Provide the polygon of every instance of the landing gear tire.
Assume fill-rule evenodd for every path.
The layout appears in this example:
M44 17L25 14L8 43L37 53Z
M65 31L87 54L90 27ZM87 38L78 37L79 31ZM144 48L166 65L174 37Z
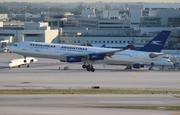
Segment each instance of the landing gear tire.
M92 67L94 66L87 65L89 66L86 66L86 70L89 71L94 72L96 70Z
M86 68L87 71L91 71L91 68L89 67Z
M86 65L82 65L82 68L87 68L87 66Z
M96 70L93 68L93 66L92 62L84 62L84 65L83 63L82 68L86 69L89 73L90 71L93 72Z
M26 66L29 67L29 65Z
M96 70L93 68L91 68L91 72L94 72Z
M19 69L21 66L22 65L18 65Z

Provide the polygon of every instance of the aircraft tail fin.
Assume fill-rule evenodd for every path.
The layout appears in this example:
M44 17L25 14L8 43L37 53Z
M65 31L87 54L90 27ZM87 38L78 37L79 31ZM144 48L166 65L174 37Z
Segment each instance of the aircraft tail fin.
M138 50L138 51L153 52L161 52L161 51L163 47L171 32L171 31L164 30L162 31L155 37L146 45Z

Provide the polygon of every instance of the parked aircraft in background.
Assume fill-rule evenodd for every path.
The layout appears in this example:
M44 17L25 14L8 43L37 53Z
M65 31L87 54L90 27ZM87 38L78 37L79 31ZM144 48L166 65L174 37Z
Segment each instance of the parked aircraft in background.
M180 50L162 50L163 53L174 55L180 55Z
M151 69L155 66L161 66L161 69L164 69L165 66L174 66L175 68L175 63L168 58L170 57L163 57L165 56L158 58L154 58L150 60L143 62L136 63L131 65L133 69L134 68L138 69L143 68L146 66L150 66L149 70L153 70ZM125 49L136 50L136 47L132 44L128 44L127 46L122 49ZM112 61L107 61L109 62L105 64L109 65L114 65L110 62ZM101 47L105 47L106 45L105 44Z
M132 65L134 69L135 68L139 68L137 69L142 68L143 68L148 65L150 66L149 69L149 70L153 70L151 69L155 66L161 66L162 71L163 70L165 66L174 66L174 64L170 59L166 58L156 58L143 62L136 63Z
M27 65L27 67L29 67L31 63L36 62L37 62L37 59L36 59L32 57L27 57L25 62L24 59L25 58L14 59L9 61L8 64L9 69L13 67L21 67L23 65Z
M58 59L58 60L66 62L84 62L83 66L81 67L86 68L87 71L91 71L94 72L95 70L92 64L96 61L107 59L113 63L126 64L129 69L131 68L131 64L135 64L134 63L146 61L159 56L164 55L164 53L160 53L160 52L164 45L167 39L170 34L170 31L162 31L153 39L145 46L141 48L138 50L127 50L104 48L95 47L83 46L72 45L62 44L47 43L35 42L20 42L14 43L14 45L9 47L10 51L24 56L24 61L26 61L26 57L28 56L46 58Z
M138 62L142 62L147 61L160 56L164 55L164 53L160 53L167 39L170 34L170 31L163 31L159 33L155 38L151 40L148 44L141 48L136 50L131 50L129 49L125 51L116 53L116 54L111 57L113 58L108 57L106 58L107 64L116 65L126 65L127 67L127 69L132 69L132 65ZM150 57L147 59L146 57L146 60L142 60L143 56L144 57L146 56ZM137 61L140 60L139 57L140 59L141 57L141 61ZM133 60L133 62L130 61ZM132 53L127 53L130 52Z
M5 46L2 50L3 53L8 53L9 52L8 45L6 48Z

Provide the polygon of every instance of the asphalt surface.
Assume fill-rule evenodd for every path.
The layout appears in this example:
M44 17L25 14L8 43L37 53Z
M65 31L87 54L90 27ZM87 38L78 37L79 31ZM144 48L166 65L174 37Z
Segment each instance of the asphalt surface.
M132 89L142 89L165 90L180 90L180 83L179 70L160 70L148 71L145 67L145 69L138 70L134 69L130 71L128 70L124 70L125 67L121 66L103 66L103 64L95 64L96 72L88 72L80 67L83 65L79 63L73 64L69 64L60 62L57 60L38 58L38 62L30 65L30 69L23 65L21 68L13 68L9 69L7 66L7 62L12 59L21 58L23 57L15 54L6 54L0 53L0 89L21 89L28 88L33 89L60 88L90 88L93 86L100 86L100 88L109 88ZM126 115L141 115L139 114L148 115L171 115L180 113L180 111L168 111L160 110L156 111L152 110L141 110L106 108L98 108L94 106L180 106L180 99L175 95L112 95L108 95L0 95L0 113L3 115L51 115L55 114L66 115L90 115L94 114L113 115L125 114ZM62 69L67 66L69 70Z
M99 106L103 107L110 106L130 106L128 105L134 106L132 105L141 106L150 106L154 105L159 106L162 108L167 105L170 106L177 105L175 106L180 105L180 103L179 99L173 96L169 95L0 95L0 113L3 115L25 115L23 114L30 115L54 115L52 114L59 115L90 115L94 114L111 115L117 115L121 114L130 115L139 115L143 114L150 115L170 115L178 113L178 111L174 111L152 110L137 110L128 109L106 108L98 108Z

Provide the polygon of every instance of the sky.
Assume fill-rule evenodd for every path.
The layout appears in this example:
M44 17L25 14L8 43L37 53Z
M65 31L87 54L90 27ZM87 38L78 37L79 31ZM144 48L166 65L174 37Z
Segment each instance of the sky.
M81 0L29 0L31 1L27 0L29 1L25 0L2 0L2 2L5 1L6 2L10 2L14 1L19 2L59 2L63 3L72 2L94 2L98 1L109 2L162 2L160 3L165 2L171 3L170 2L172 3L173 2L179 2L180 4L180 0L127 0L129 1L123 0L83 0L85 1Z

